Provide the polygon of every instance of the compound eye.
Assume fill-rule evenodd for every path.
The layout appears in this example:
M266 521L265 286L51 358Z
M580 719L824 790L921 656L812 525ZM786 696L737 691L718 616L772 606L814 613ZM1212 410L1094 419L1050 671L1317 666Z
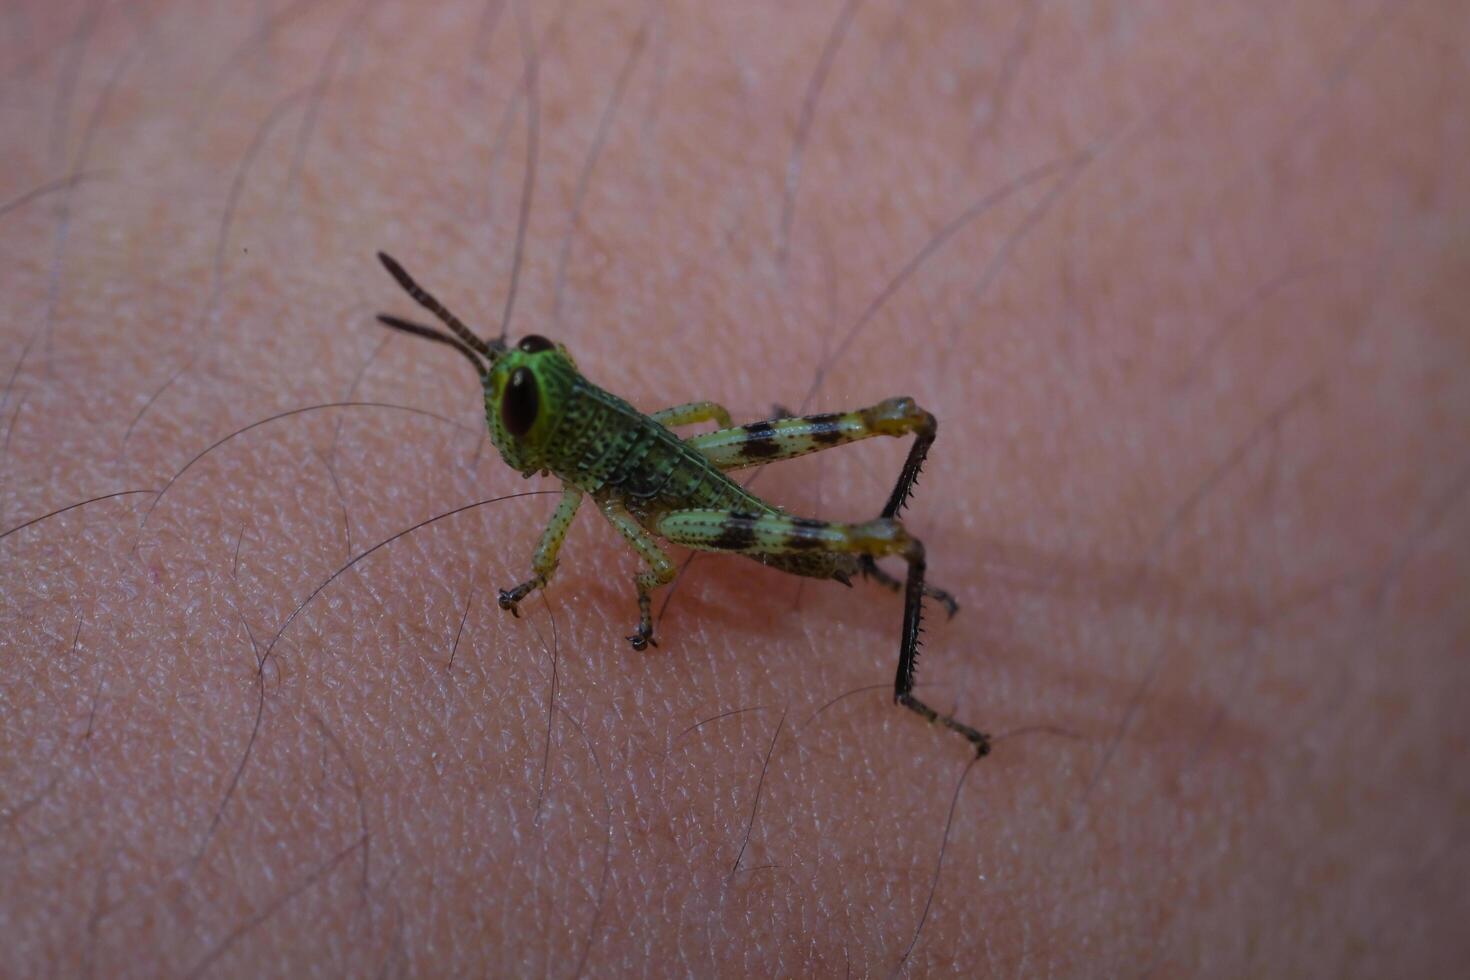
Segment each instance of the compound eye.
M514 371L504 391L501 403L501 417L503 425L511 435L519 438L528 433L535 423L539 409L539 393L534 376L528 368L522 367Z
M552 349L556 346L549 340L543 336L532 334L523 338L518 345L519 350L526 353L536 353Z

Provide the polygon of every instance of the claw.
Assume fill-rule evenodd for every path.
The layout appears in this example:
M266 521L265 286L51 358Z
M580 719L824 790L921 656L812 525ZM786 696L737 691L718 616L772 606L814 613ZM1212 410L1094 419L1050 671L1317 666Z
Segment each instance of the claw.
M947 617L951 619L956 615L959 610L958 602L948 593L941 590L935 589L929 596L941 604L945 609L947 613Z

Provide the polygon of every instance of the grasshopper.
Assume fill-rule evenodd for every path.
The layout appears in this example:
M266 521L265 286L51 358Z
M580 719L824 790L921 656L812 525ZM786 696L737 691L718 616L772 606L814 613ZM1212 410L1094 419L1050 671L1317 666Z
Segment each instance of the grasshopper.
M640 622L628 639L636 651L655 645L651 593L674 579L676 567L654 537L694 550L740 554L792 574L848 584L857 573L905 595L894 702L965 737L981 757L989 752L990 736L928 706L913 694L923 601L926 595L944 605L952 617L958 606L949 594L925 583L925 547L897 520L935 437L938 422L909 397L895 397L856 411L787 417L735 426L727 409L711 401L694 402L645 414L582 375L565 346L532 333L509 347L504 335L487 343L423 288L392 257L380 252L377 257L401 287L452 332L384 314L376 318L387 327L453 347L473 365L482 385L490 439L506 463L526 477L538 472L555 476L563 486L561 499L535 550L528 580L498 593L499 607L518 616L518 603L549 582L557 566L559 550L578 509L587 495L648 566L635 578ZM795 457L879 435L899 437L911 434L915 437L896 484L879 518L859 524L797 518L752 493L729 476L730 471ZM894 555L907 563L907 577L901 581L882 570L875 560ZM710 421L717 429L681 439L671 428Z

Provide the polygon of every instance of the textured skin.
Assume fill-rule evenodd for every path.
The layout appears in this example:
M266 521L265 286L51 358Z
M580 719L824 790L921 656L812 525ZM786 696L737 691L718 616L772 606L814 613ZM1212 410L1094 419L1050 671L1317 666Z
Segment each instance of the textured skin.
M111 490L155 489L219 437L282 410L351 397L434 410L466 428L391 408L326 409L267 423L211 452L170 489L139 536L150 493L83 506L0 541L3 976L887 976L922 977L1449 977L1468 961L1469 533L1470 171L1470 8L1461 0L912 3L384 2L157 3L14 0L0 5L4 374L35 339L0 418L3 528ZM491 333L509 292L527 151L524 49L540 54L541 140L511 336L537 329L569 344L586 373L643 409L714 397L749 422L777 398L798 406L826 352L841 350L811 407L853 408L905 390L941 416L943 434L906 522L929 545L930 571L967 603L963 620L931 616L920 680L1010 737L971 771L945 824L966 752L869 689L891 680L897 597L785 576L741 560L696 560L661 625L667 652L632 657L620 635L637 557L591 513L574 523L553 588L514 619L495 610L493 588L522 576L557 495L494 503L427 525L364 559L305 608L266 671L263 718L253 650L333 570L386 537L468 502L530 488L486 446L479 385L454 353L384 333L369 318L396 298L369 250L394 248ZM865 518L878 510L905 443L875 440L770 468L753 487L797 513ZM1099 141L1105 151L1065 186L1037 185L936 246L844 347L859 317L937 232L1015 172Z

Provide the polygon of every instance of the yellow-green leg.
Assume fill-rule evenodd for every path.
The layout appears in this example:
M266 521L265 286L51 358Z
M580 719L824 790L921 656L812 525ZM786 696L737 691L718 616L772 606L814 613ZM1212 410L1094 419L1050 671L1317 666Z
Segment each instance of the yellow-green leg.
M722 469L735 469L787 459L881 435L898 437L913 433L918 437L916 444L932 442L937 425L933 416L918 406L912 398L896 397L856 411L779 418L726 427L689 437L686 441Z
M500 608L518 616L518 603L533 591L546 585L557 566L559 550L582 499L582 491L573 487L566 487L551 520L543 532L532 560L533 577L509 590L499 590L498 601Z
M729 413L723 406L711 401L699 401L672 407L652 413L650 417L661 424L670 428L707 421L713 421L722 428L732 427L732 420Z
M651 592L675 578L676 567L654 540L636 521L617 499L608 499L600 502L601 510L608 520L642 557L650 568L635 578L640 616L639 624L635 632L627 637L635 650L642 651L650 645L657 646L653 636L653 625L651 607Z
M912 433L917 437L881 516L895 518L905 504L936 434L937 424L933 416L907 397L895 397L857 411L781 418L725 428L687 438L686 443L702 453L722 469L729 470L787 459L881 435L898 437ZM902 582L880 569L872 555L862 555L858 564L863 574L896 592L902 587ZM958 604L947 591L926 585L926 594L943 604L951 617L958 611Z
M825 553L873 558L900 556L909 566L904 584L905 606L894 694L895 702L965 737L981 756L989 751L990 740L986 734L947 715L939 713L914 696L926 564L923 545L890 516L855 524L804 519L784 514L748 515L715 510L685 510L668 513L658 523L657 532L671 542L698 550L730 552L755 556L787 557Z

